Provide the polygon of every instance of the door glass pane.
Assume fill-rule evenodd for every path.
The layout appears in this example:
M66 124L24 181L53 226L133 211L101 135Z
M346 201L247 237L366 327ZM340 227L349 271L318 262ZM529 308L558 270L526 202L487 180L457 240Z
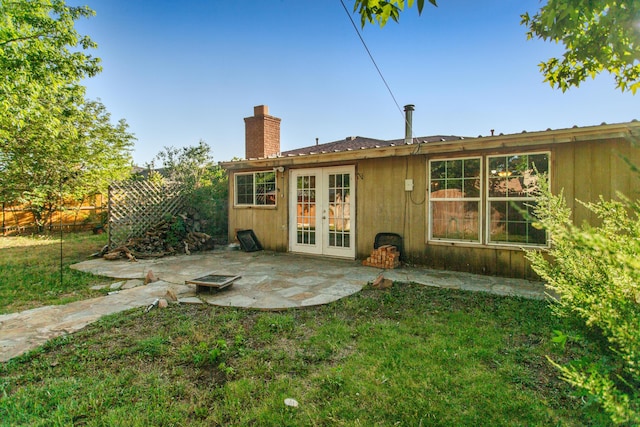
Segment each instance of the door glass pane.
M315 176L298 176L296 184L297 192L297 236L296 240L298 244L305 244L314 245L316 238L316 223Z
M328 203L328 218L329 222L328 227L328 245L331 247L339 247L346 248L350 247L350 213L351 207L350 192L350 177L348 173L343 174L329 174Z

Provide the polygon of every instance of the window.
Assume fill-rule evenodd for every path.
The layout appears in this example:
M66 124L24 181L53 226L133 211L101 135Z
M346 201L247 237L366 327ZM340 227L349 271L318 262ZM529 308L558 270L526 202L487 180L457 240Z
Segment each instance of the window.
M244 205L267 206L276 204L276 174L272 171L266 172L258 172L238 174L235 175L235 205Z
M430 238L437 240L456 240L472 242L480 242L480 236L481 172L481 158L476 158L430 161Z
M549 155L544 153L534 154L519 154L503 156L488 156L488 186L487 209L489 216L489 230L488 235L490 243L511 243L529 245L545 245L547 241L546 232L534 227L532 223L532 212L538 187L539 174L549 174Z
M549 174L549 153L522 153L468 158L429 160L429 241L442 241L526 246L547 245L546 231L534 228L532 215L540 174Z

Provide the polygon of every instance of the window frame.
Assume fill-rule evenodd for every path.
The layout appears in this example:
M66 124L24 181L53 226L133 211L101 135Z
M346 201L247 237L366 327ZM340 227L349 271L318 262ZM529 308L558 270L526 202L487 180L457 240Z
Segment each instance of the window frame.
M486 155L486 168L485 173L486 177L485 212L487 212L487 217L485 221L485 237L486 235L485 245L493 247L498 246L502 246L522 248L548 248L550 244L548 233L545 233L545 243L514 242L504 241L491 241L491 203L504 201L509 205L513 202L534 202L536 196L534 192L527 196L514 196L510 197L508 187L506 197L491 196L489 190L491 169L491 158L497 158L502 157L506 158L518 156L527 156L546 155L547 159L547 169L546 174L548 182L551 182L551 151L523 151L521 152L498 153L490 155Z
M531 151L524 150L520 151L496 152L461 157L449 156L445 157L435 156L427 160L427 183L426 196L428 201L426 205L427 215L427 233L426 237L427 243L437 245L442 244L460 246L478 246L494 248L515 249L529 248L538 249L551 247L548 233L546 233L545 244L523 242L491 241L491 203L498 201L530 202L535 200L535 194L516 197L504 197L490 196L491 159L500 157L509 158L517 156L527 156L546 155L547 163L546 179L551 184L552 154L551 150L541 150ZM480 193L478 197L466 198L432 198L432 162L464 160L480 158ZM433 201L461 201L478 202L478 240L474 240L443 238L433 236L434 229L433 206Z
M273 208L277 206L277 194L278 190L277 185L277 173L272 170L261 170L259 171L234 173L234 207L250 207L269 208ZM252 176L251 185L251 193L252 199L251 203L242 203L238 201L239 192L238 189L238 177ZM258 198L260 194L256 191L259 186L267 186L272 183L274 195L273 203L259 203ZM273 174L273 181L269 181L262 183L258 183L257 174ZM247 193L242 195L249 195Z
M476 245L481 245L483 242L483 229L482 225L483 211L483 205L482 200L484 183L483 182L483 156L468 156L470 157L440 158L429 159L427 172L428 174L428 187L427 189L429 202L428 205L428 240L432 242L453 243ZM455 198L447 197L432 197L432 162L462 161L466 160L479 160L479 176L480 182L479 193L477 197L465 197ZM434 209L432 203L445 201L476 202L478 206L477 213L477 232L478 238L473 240L467 239L459 239L434 237L433 234L434 229L433 216ZM461 177L454 179L462 179L464 184L464 172Z

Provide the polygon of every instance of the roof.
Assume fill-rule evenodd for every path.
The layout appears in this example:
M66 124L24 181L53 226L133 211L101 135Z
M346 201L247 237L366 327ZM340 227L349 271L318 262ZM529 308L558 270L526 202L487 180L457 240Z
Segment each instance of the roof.
M603 123L600 125L540 131L515 133L506 135L502 134L483 137L438 136L412 138L412 143L406 144L403 139L383 140L361 137L349 137L342 140L283 152L278 155L260 159L236 160L219 163L223 168L229 170L240 170L266 168L285 166L290 167L325 164L334 162L355 161L365 159L418 155L442 155L448 153L454 153L511 148L531 148L572 142L601 140L611 138L640 138L640 122L634 119L630 122L610 124Z
M369 149L373 148L390 147L405 145L409 145L428 142L434 142L457 141L465 138L458 136L445 136L440 135L414 138L410 144L406 144L404 139L383 140L357 136L348 137L342 140L286 151L281 153L281 157L287 157L303 155L322 154L349 151Z

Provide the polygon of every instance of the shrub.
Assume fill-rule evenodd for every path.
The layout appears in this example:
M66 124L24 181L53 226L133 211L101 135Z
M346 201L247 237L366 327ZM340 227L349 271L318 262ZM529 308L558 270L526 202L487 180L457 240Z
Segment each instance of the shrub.
M532 263L532 267L546 282L549 289L557 294L557 299L552 300L552 308L556 314L568 320L570 331L558 332L554 340L563 344L570 342L582 346L586 355L577 360L564 364L552 362L560 371L561 377L586 395L588 400L599 403L615 424L640 425L640 204L618 195L620 201L606 201L601 197L599 202L583 204L600 218L601 224L596 227L585 225L575 226L571 219L571 212L561 194L553 196L545 184L542 189L535 212L539 225L549 232L552 245L548 252L549 257L539 251L529 251L526 256Z
M209 235L218 237L227 235L228 221L227 201L228 193L228 178L226 172L218 165L214 165L210 146L201 140L197 146L190 146L178 148L166 147L160 152L149 166L150 170L154 169L156 160L162 163L165 174L170 180L180 182L185 199L185 208L198 219L203 220L204 227L203 231Z
M220 195L220 186L226 190L227 183L226 176L223 182L212 182L195 189L191 194L186 203L186 207L200 218L207 219L203 231L212 236L218 237L227 235L228 223L228 215L226 194L227 190L222 198Z
M164 215L164 219L169 225L167 232L166 238L166 242L173 247L178 247L185 238L187 232L186 228L185 223L182 217L178 216L173 216L169 214Z

